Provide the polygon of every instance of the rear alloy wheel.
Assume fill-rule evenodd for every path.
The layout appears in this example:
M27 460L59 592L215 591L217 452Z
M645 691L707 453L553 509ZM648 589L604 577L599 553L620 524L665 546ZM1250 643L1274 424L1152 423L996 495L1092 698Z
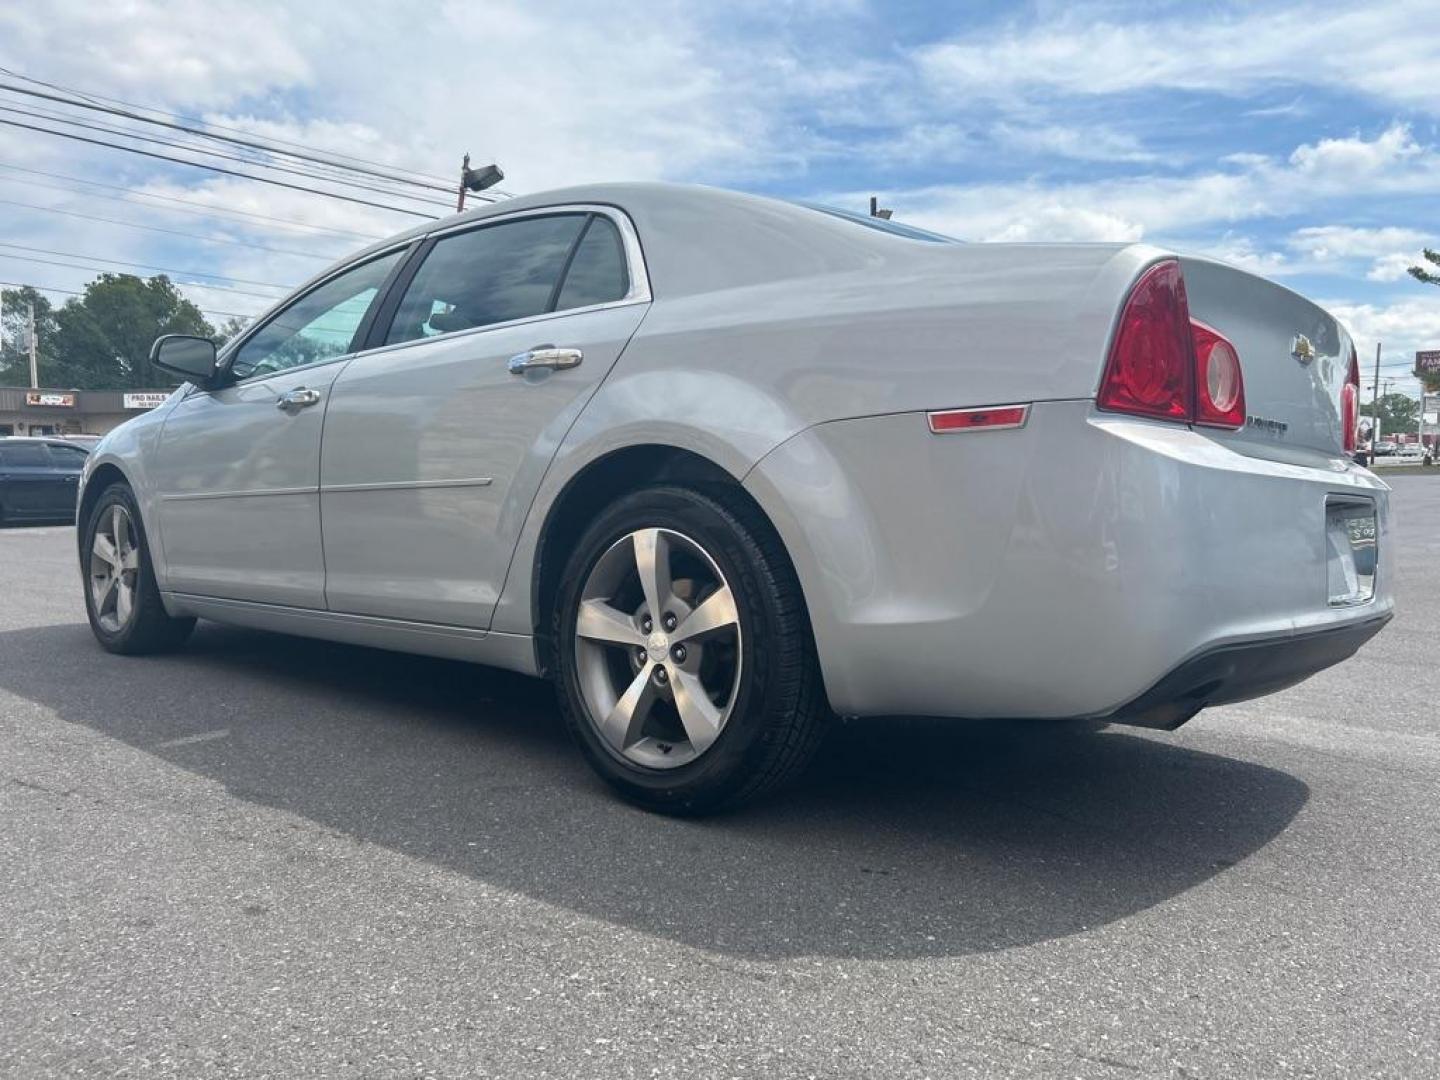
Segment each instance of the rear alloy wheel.
M93 504L85 521L81 553L86 605L92 631L101 645L109 651L126 654L141 654L170 650L184 642L194 628L194 618L173 618L166 613L156 584L144 531L134 498L127 484L117 482L108 487Z
M794 573L768 523L741 497L730 491L656 487L623 498L591 525L570 557L554 628L556 678L569 725L594 768L626 797L649 808L674 813L701 813L742 802L779 782L805 764L818 741L825 711L805 610Z
M589 716L599 718L598 730L612 751L634 764L671 770L695 760L719 738L733 708L742 670L741 634L734 596L724 574L695 540L669 529L645 528L628 533L613 543L591 570L581 595L576 624L576 671Z

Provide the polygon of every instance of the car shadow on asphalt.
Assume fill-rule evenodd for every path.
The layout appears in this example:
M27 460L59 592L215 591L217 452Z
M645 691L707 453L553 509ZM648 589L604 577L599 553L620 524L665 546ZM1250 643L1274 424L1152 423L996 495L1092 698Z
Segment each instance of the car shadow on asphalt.
M770 959L806 955L884 959L956 955L1023 945L1081 932L1151 909L1237 864L1277 836L1305 804L1309 788L1285 772L1180 746L1169 736L1038 723L877 721L839 725L803 781L769 801L729 815L695 822L652 816L617 801L590 773L569 743L549 689L541 682L476 666L203 624L184 653L136 660L102 653L81 624L0 633L0 687L79 724L222 784L232 795L574 912L721 954Z

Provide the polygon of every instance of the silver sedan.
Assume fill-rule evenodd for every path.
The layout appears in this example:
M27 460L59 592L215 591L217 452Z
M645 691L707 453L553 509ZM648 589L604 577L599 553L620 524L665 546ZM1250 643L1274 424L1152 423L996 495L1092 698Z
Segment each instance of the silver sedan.
M1289 290L1221 264L1142 245L973 245L877 219L715 190L664 185L603 185L512 199L393 237L323 272L220 351L202 338L161 338L152 361L187 380L164 405L112 432L88 459L79 503L80 559L93 630L104 648L133 654L180 646L198 618L486 663L552 678L580 749L609 784L644 806L681 814L709 811L760 793L798 770L834 714L1087 719L1174 728L1206 706L1271 692L1350 655L1390 617L1386 485L1353 462L1359 370L1350 336L1329 314Z

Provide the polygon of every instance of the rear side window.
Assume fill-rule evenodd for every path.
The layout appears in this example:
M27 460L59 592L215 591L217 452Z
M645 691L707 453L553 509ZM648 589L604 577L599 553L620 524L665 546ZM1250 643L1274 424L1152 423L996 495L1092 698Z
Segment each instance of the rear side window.
M19 444L0 449L0 463L7 467L49 467L50 461L42 444Z
M562 214L504 222L439 239L407 288L385 340L388 345L532 316L548 312L568 259L588 218L583 214Z
M88 454L84 449L62 445L48 444L48 450L53 463L61 467L74 468L82 467Z
M606 217L595 215L591 219L570 264L555 309L561 310L617 301L624 298L629 288L628 272L621 238L615 225Z

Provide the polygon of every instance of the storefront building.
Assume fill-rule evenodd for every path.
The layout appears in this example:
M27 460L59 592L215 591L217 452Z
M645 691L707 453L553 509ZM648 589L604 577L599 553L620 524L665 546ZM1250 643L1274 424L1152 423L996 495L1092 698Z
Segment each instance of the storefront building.
M128 419L163 403L172 391L166 389L125 391L88 391L0 387L0 436L105 434Z

